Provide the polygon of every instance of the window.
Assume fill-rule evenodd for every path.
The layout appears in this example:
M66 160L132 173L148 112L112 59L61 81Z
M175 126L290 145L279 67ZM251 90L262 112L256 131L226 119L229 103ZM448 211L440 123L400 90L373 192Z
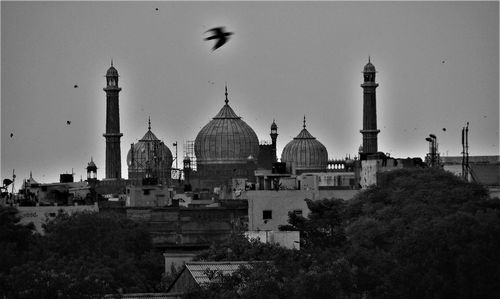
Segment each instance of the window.
M263 213L263 220L267 220L272 219L272 210L264 210Z
M148 189L144 189L143 192L144 195L149 195L150 194L150 190Z

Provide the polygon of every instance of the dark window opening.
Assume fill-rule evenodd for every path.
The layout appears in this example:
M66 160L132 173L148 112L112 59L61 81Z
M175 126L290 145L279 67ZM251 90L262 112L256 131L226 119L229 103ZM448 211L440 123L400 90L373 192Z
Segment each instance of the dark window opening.
M263 219L266 220L272 219L272 210L264 210L263 213Z

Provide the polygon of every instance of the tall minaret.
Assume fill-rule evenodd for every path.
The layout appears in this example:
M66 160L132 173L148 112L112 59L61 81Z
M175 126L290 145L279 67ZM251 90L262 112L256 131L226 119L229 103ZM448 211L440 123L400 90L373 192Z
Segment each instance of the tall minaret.
M363 129L359 131L363 134L363 143L362 147L361 158L364 159L369 155L377 153L377 134L381 131L377 129L376 100L376 89L378 85L375 81L375 75L376 71L374 65L370 61L370 56L369 61L364 67L363 73L364 77L364 83L360 85L363 89Z
M107 86L103 89L106 93L106 133L102 135L106 138L106 168L105 170L106 174L105 179L116 179L121 178L121 162L120 139L123 135L120 131L119 110L119 93L121 89L118 85L118 78L119 76L117 71L113 66L113 61L111 61L111 65L106 74L106 80Z
M277 160L276 149L277 137L278 135L277 130L278 128L274 120L273 119L273 123L272 123L270 128L271 130L270 137L271 135L272 145L272 152L273 158L272 156L273 162L276 162Z

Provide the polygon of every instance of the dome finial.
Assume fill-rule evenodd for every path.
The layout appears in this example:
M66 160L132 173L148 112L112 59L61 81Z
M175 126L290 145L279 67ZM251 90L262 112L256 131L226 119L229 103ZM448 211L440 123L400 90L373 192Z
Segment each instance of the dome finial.
M225 88L225 103L227 106L228 102L228 96L227 87L227 83L226 81Z
M369 58L369 61L367 62L371 63L370 58L370 54L368 58Z
M303 125L304 130L306 127L306 118L304 114Z
M148 117L148 129L150 132L151 128L151 124L150 117Z
M111 57L111 65L113 68L113 59Z

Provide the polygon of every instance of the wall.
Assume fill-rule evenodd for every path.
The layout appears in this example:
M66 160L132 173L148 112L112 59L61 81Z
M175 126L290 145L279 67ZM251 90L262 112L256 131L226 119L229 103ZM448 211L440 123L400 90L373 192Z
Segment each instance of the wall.
M27 207L17 207L19 212L18 214L21 219L20 223L25 224L32 222L35 226L37 231L43 234L42 224L49 220L54 219L60 210L64 211L70 215L76 212L90 211L95 212L99 212L97 204L92 205L72 206L49 206Z
M244 234L249 240L256 239L263 243L269 243L274 244L290 249L295 249L300 250L300 232L296 231L248 231Z
M161 207L171 205L172 201L171 198L173 194L173 191L170 191L168 187L161 185L154 185L152 186L146 185L142 186L127 186L126 193L127 191L126 200L126 206L135 207Z
M248 209L246 205L239 207L192 208L173 207L159 208L126 208L127 218L137 221L143 221L148 223L148 228L152 236L154 246L166 248L169 247L208 246L215 242L225 241L232 231L246 230L247 216Z
M287 190L273 191L257 190L255 191L247 191L244 196L248 199L248 230L272 230L277 231L279 226L288 224L288 212L297 210L302 211L302 214L305 218L309 212L305 199L309 199L314 200L328 198L338 198L346 200L352 199L361 190ZM263 219L263 210L272 211L272 218L267 220Z

